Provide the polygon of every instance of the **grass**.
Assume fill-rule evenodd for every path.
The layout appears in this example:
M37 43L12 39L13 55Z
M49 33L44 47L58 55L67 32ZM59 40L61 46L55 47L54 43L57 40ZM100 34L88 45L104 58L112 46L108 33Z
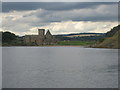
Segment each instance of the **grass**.
M75 46L80 45L90 45L95 44L95 41L60 41L59 44L56 45L77 45Z
M115 49L120 48L119 41L120 43L120 36L119 38L120 32L120 30L118 31L111 37L105 38L102 42L98 43L99 44L94 47L99 48L117 48Z
M82 46L91 45L97 43L94 41L59 41L59 43L58 44L50 45L40 45L43 46ZM32 44L25 45L19 42L14 43L16 42L12 43L3 43L2 46L37 46L35 45L30 45Z

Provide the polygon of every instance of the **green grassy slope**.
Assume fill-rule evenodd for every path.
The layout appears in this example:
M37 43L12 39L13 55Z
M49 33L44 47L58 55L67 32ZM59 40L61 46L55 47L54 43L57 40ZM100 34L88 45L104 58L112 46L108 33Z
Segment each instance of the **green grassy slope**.
M95 47L100 48L119 48L120 49L119 41L120 43L120 36L119 38L120 34L120 30L118 30L112 37L104 38L106 39L102 42L96 45Z

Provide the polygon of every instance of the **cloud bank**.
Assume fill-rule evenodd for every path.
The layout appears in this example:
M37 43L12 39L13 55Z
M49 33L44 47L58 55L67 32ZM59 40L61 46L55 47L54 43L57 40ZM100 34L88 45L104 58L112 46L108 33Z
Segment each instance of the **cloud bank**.
M2 20L3 18L2 26L2 30L8 30L13 32L19 35L32 34L37 34L37 28L44 28L49 29L51 30L53 34L75 33L86 32L104 32L102 33L109 31L112 27L117 25L118 15L118 9L117 11L118 5L115 3L37 3L29 3L26 5L27 3L5 3L4 2L3 7Z

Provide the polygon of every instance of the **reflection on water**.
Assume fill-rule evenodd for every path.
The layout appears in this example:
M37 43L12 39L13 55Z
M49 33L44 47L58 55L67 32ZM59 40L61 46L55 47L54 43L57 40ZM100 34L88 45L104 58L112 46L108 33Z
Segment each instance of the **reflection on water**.
M3 47L3 88L117 88L118 86L118 71L117 67L118 63L118 51L115 49L95 49L91 48L71 47Z

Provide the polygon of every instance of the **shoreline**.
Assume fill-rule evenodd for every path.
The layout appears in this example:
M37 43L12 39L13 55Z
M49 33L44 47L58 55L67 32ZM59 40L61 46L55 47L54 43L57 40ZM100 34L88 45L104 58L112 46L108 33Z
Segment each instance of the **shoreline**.
M44 45L42 46L0 46L1 47L76 47L89 48L93 48L106 49L120 49L120 48L116 48L104 47L99 47L88 45Z
M84 46L80 45L82 46L78 45L54 45L56 46L52 45L54 46L0 46L3 47L86 47Z
M101 49L115 49L119 50L120 48L105 48L101 47L103 48L99 47L92 47L84 46L72 45L64 45L60 46L61 45L57 46L0 46L1 48L4 47L9 47L7 48L12 47L38 47L42 48L49 47L77 47L84 48L88 48Z

